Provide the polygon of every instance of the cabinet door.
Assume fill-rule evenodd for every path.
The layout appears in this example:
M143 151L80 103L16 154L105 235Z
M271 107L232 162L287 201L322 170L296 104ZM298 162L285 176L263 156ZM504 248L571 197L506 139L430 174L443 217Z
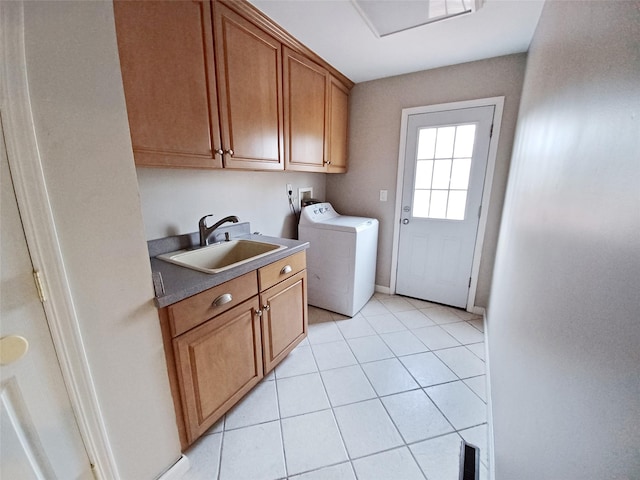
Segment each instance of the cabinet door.
M307 298L306 269L297 274L267 290L259 295L263 313L261 318L262 322L264 370L265 374L271 370L307 336Z
M282 56L282 46L278 41L222 4L215 2L214 6L215 36L220 113L224 153L224 167L263 170L280 170L284 169L283 158Z
M330 82L329 105L329 134L328 173L345 173L347 170L348 148L347 150L348 134L348 104L349 90L335 77L331 76Z
M259 308L258 298L254 297L246 302L173 339L178 379L182 400L187 439L189 445L210 427L263 377L260 324L257 312Z
M147 166L217 168L222 167L221 154L215 153L220 147L220 139L213 57L211 8L209 2L114 1L114 10L121 67L132 141L136 165Z
M325 172L325 155L328 143L328 129L329 119L328 114L329 74L325 69L299 54L285 47L284 52L284 113L285 135L285 169L302 171Z

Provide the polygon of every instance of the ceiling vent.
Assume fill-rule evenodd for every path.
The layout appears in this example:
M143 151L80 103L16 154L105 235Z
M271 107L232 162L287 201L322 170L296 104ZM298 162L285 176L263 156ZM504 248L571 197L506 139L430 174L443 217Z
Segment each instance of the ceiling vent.
M431 23L457 16L475 12L481 7L482 0L350 0L375 35L380 38Z

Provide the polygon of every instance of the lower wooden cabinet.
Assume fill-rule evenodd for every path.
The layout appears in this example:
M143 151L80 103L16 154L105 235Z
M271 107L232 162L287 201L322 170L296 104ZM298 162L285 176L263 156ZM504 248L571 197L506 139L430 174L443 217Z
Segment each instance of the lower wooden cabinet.
M307 336L307 281L305 252L301 251L162 309L159 313L169 377L182 449L184 450L205 432L233 406ZM222 305L217 301L223 297L230 299Z
M188 444L192 443L263 378L261 342L261 331L259 317L256 313L259 309L258 298L255 297L174 339L173 344Z
M264 365L264 374L269 372L304 339L307 333L307 325L306 270L301 272L260 294L260 303L262 307L262 338Z

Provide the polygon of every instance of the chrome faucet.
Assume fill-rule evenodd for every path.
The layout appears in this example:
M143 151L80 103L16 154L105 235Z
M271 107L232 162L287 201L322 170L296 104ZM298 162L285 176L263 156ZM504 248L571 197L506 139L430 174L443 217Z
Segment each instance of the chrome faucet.
M239 220L237 216L229 216L225 217L217 222L211 226L207 227L206 222L206 218L213 216L210 214L202 217L199 221L199 227L200 247L208 245L208 240L212 233L219 227L223 224L227 222L237 223ZM226 238L228 239L228 234Z

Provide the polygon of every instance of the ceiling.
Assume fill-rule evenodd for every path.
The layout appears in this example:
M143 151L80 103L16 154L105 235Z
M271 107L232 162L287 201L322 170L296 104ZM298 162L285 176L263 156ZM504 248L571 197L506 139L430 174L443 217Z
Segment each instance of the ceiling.
M255 6L308 47L356 83L396 75L515 53L527 51L541 12L544 0L487 0L477 12L448 19L379 38L374 34L350 0L248 0Z

